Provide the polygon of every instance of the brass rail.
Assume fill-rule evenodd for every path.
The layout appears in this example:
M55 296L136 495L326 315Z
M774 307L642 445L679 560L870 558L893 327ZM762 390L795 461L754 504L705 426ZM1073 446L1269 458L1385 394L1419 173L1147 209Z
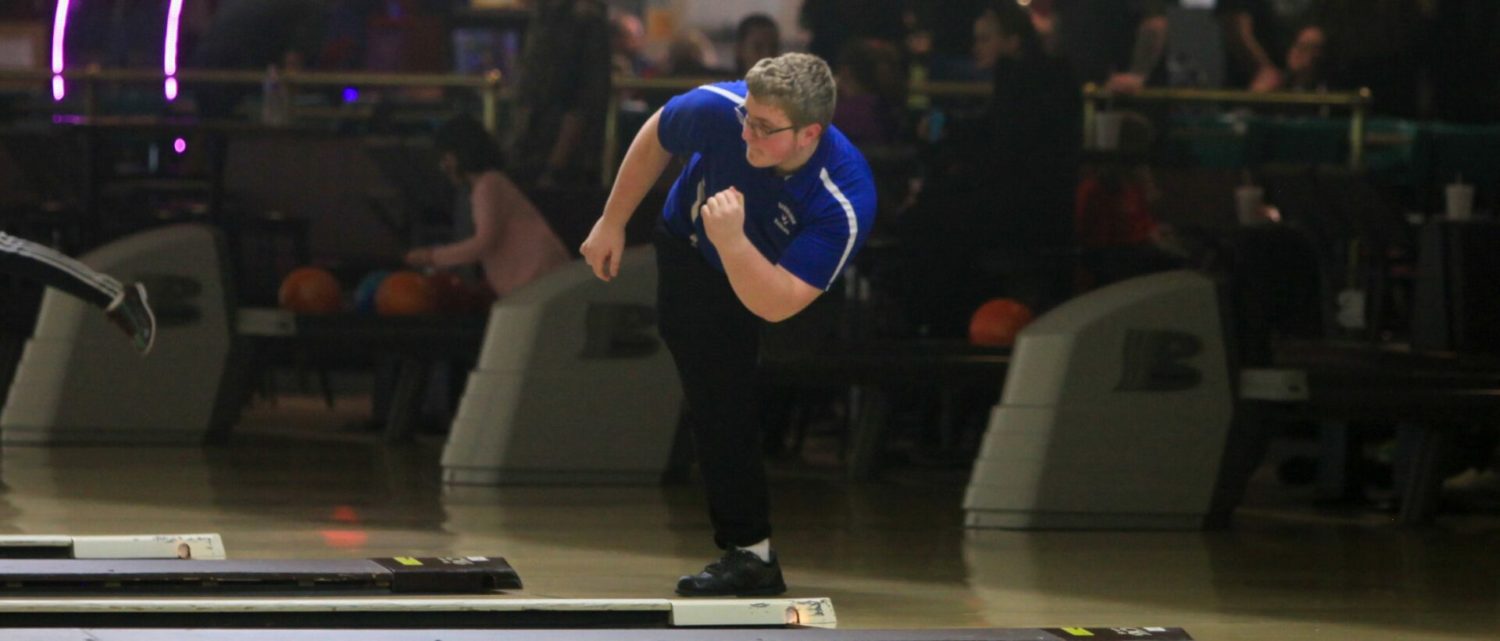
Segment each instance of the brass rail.
M612 81L612 90L605 114L604 142L602 151L600 179L604 187L612 185L615 170L614 163L620 144L617 128L618 116L622 94L626 92L653 93L671 93L685 91L707 84L729 80L725 77L691 77L646 79L616 76ZM929 82L912 84L909 91L914 94L960 97L979 97L988 96L992 90L989 83L964 82Z
M1162 103L1207 103L1264 106L1300 106L1348 108L1351 112L1349 130L1350 166L1357 169L1363 166L1366 122L1373 95L1367 87L1351 92L1308 93L1292 92L1254 92L1239 90L1175 88L1149 88L1133 94L1123 94L1111 92L1092 83L1083 86L1085 140L1092 140L1099 103L1157 102Z
M501 90L501 75L498 70L472 75L357 72L330 72L287 70L279 73L279 79L290 91L300 86L319 87L355 85L369 87L451 87L472 89L479 93L482 105L482 121L487 130L498 133L499 106ZM83 87L85 116L94 116L98 113L97 85L109 83L146 83L163 81L167 78L160 70L138 69L111 69L90 68L63 71L63 81L81 83ZM182 84L260 84L266 80L266 72L251 70L206 70L184 69L173 76ZM53 79L53 74L45 70L0 69L0 83L37 83L43 85Z
M1099 103L1157 102L1162 103L1208 103L1262 106L1298 106L1348 108L1351 113L1349 133L1351 167L1363 166L1366 123L1372 98L1368 88L1352 92L1309 93L1277 92L1260 93L1238 90L1173 88L1149 88L1133 94L1113 93L1091 83L1083 86L1085 139L1094 128ZM358 85L376 87L446 87L471 88L481 96L483 125L493 134L499 131L499 105L502 99L501 74L497 69L477 75L301 71L287 70L278 77L290 89L300 86L315 87ZM614 161L619 148L618 115L622 95L627 92L650 93L678 92L726 79L722 77L662 78L648 79L615 77L605 115L604 142L601 157L601 181L607 186L613 181ZM85 115L94 116L98 110L96 86L102 83L137 83L164 81L162 71L145 69L88 69L64 71L63 80L83 84ZM184 69L174 76L182 83L258 84L265 81L265 72L253 70L206 70ZM953 97L984 97L992 91L989 82L928 82L912 84L909 91L914 94ZM45 85L54 75L45 70L0 69L0 84L21 82Z
M1368 89L1351 92L1324 93L1256 92L1237 90L1171 88L1152 88L1128 95L1113 93L1093 84L1087 84L1082 87L1084 102L1084 131L1092 132L1099 102L1121 102L1223 103L1258 106L1296 106L1349 108L1351 112L1349 140L1351 148L1350 164L1357 168L1362 166L1365 142L1365 127L1372 95ZM625 92L656 93L679 92L726 79L718 77L638 79L616 76L606 114L605 137L601 161L601 180L607 188L613 180L614 163L620 143L617 130L618 114L621 96ZM908 90L913 94L950 97L981 97L990 95L993 87L987 82L927 82L913 84Z

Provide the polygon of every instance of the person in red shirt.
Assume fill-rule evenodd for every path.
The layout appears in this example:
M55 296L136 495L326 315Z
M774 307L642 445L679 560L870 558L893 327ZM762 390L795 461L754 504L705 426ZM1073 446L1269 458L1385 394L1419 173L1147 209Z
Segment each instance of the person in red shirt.
M1099 286L1136 276L1184 267L1187 263L1182 253L1171 246L1167 228L1159 224L1151 211L1149 194L1151 187L1150 173L1144 170L1115 166L1103 166L1093 171L1078 184L1074 227L1081 254L1081 263L1092 285Z

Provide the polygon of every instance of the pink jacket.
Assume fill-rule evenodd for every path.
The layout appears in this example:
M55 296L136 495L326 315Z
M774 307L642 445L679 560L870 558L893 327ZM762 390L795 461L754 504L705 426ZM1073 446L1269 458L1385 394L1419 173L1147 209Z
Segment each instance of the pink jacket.
M475 180L471 192L471 201L475 232L471 238L432 248L432 261L436 267L449 267L477 263L481 264L487 281L497 295L502 296L571 261L571 256L536 208L516 185L503 172L492 170L483 173Z

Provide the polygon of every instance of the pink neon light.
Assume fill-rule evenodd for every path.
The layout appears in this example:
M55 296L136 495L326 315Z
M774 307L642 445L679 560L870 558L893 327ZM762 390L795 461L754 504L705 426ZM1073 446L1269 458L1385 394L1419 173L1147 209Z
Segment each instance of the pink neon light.
M182 154L186 151L187 145L184 139L179 137L173 140L173 150L178 154Z
M164 90L167 101L176 100L178 89L175 74L177 70L178 40L179 25L182 6L182 0L171 0L167 16L166 30L165 34L163 68L166 79Z
M66 88L61 74L64 69L64 59L63 46L70 0L58 0L55 11L52 37L51 68L54 75L52 86L54 100L59 101L66 95Z

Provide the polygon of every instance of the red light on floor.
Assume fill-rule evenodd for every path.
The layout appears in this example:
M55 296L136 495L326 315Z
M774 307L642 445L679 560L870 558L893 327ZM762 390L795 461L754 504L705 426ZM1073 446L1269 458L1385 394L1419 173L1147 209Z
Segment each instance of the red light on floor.
M368 533L360 530L324 530L319 532L328 547L337 548L357 548L365 546L368 541Z

